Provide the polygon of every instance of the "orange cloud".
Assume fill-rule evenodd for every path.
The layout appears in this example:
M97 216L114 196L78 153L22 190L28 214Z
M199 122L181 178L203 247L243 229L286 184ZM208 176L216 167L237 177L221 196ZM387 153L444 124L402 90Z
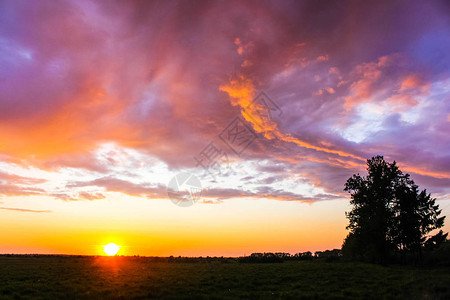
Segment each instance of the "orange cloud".
M235 43L238 47L237 51L239 55L242 55L244 51L243 46L241 44L241 40L238 38L236 38L235 41Z
M400 91L405 91L413 89L420 89L424 91L424 92L428 92L431 86L431 84L430 84L425 81L419 76L417 74L413 74L406 77L405 77L401 84Z
M416 174L428 176L441 179L450 179L450 175L449 173L441 172L435 172L424 169L419 168L415 167L409 166L405 164L405 165L400 168L406 172L416 173Z
M0 122L0 151L6 154L22 158L47 158L56 154L81 152L92 150L96 147L98 142L109 135L117 136L121 132L126 130L131 134L125 127L120 127L110 130L118 124L111 122L118 115L123 108L124 104L116 100L102 88L91 84L86 84L63 105L53 107L44 115L38 114L32 117Z
M255 89L251 80L241 75L236 80L231 80L229 84L220 87L221 91L227 92L231 99L232 105L241 107L241 114L252 126L255 131L263 134L265 138L270 139L276 138L286 142L293 143L305 148L351 158L363 161L365 160L360 157L344 151L335 150L317 146L301 140L290 135L282 133L278 128L278 126L273 120L262 117L260 112L265 109L258 103L255 105L251 105L254 95Z
M327 55L321 55L323 56L318 56L316 60L320 62L323 61L327 61L329 60L329 56Z

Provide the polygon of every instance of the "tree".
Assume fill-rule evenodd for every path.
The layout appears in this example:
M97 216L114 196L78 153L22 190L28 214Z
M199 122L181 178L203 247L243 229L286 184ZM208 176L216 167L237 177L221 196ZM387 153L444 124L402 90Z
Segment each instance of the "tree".
M347 227L350 231L344 242L342 251L345 256L380 263L384 263L395 254L400 252L403 257L406 253L417 254L421 260L422 249L426 241L426 237L431 231L443 227L444 217L439 217L440 213L439 206L435 204L435 200L424 190L419 192L419 188L410 178L409 174L403 174L395 163L386 162L382 156L377 156L367 160L367 168L368 174L365 178L357 174L347 180L344 190L351 194L351 211L345 214L350 223Z
M420 191L418 186L410 179L408 174L401 176L397 183L395 197L393 200L393 209L395 213L395 221L392 233L393 239L403 259L407 253L411 253L418 261L422 261L422 249L425 244L427 235L432 231L443 226L445 217L438 217L441 213L439 206L435 204L436 199L431 198L431 194L427 194L426 190ZM439 241L438 235L430 239Z
M389 236L389 229L392 227L393 213L390 207L394 192L393 188L394 182L400 172L395 163L391 164L384 161L383 157L377 156L367 161L368 169L368 177L363 177L358 174L354 175L346 181L344 190L351 193L351 199L350 203L353 207L351 211L345 214L349 220L349 225L346 227L351 231L345 240L343 252L357 258L374 262L383 263L394 246Z
M441 229L437 234L429 238L425 243L425 249L432 251L433 250L440 247L441 245L445 243L447 239L448 233L445 233L445 235Z

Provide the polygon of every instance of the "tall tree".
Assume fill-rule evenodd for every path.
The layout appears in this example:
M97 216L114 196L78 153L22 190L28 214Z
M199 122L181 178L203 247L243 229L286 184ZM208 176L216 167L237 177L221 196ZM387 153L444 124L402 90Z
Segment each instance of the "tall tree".
M435 200L425 190L421 191L408 174L403 174L399 169L395 161L392 163L386 162L382 156L377 156L367 160L367 168L368 174L365 178L357 174L347 180L344 190L351 193L351 200L352 210L346 214L349 221L347 228L351 231L343 243L343 254L374 262L383 263L393 254L399 252L403 254L410 252L416 254L421 258L421 250L426 240L426 236L433 230L442 227L445 217L439 217L440 213L439 206L435 204Z
M351 231L344 244L352 249L352 255L355 254L361 258L368 261L383 263L392 249L393 244L389 236L389 231L392 225L393 217L393 212L390 206L394 192L393 188L395 179L399 176L399 171L395 163L391 164L387 163L381 156L371 158L367 162L367 168L368 174L365 178L357 174L347 180L344 190L351 193L351 199L350 204L354 207L346 215L349 220L349 224L347 228ZM349 252L347 247L344 252Z

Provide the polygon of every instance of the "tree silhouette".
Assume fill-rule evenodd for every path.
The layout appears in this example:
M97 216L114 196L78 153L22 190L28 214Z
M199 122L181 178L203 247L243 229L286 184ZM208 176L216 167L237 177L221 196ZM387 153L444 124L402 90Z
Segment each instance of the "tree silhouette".
M376 156L366 161L368 174L365 178L356 174L347 180L344 190L351 193L351 200L352 210L345 215L349 220L348 228L350 232L344 241L342 252L344 256L379 263L383 263L399 252L403 258L408 252L421 261L422 257L422 248L427 242L426 237L433 230L443 227L445 217L439 217L441 211L433 198L425 190L421 191L408 174L403 174L395 163L386 162L382 156ZM443 238L434 237L432 241L439 241Z

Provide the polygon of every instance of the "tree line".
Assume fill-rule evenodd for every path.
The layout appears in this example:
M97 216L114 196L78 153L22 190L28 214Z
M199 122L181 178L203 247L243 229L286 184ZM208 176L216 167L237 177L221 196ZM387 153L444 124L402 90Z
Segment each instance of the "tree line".
M331 261L338 260L342 256L341 249L332 249L334 250L317 251L313 253L309 251L305 252L301 252L291 255L290 253L282 252L270 253L272 252L262 253L253 253L249 256L238 257L238 262L245 263L270 263L288 261L316 260L322 260Z

